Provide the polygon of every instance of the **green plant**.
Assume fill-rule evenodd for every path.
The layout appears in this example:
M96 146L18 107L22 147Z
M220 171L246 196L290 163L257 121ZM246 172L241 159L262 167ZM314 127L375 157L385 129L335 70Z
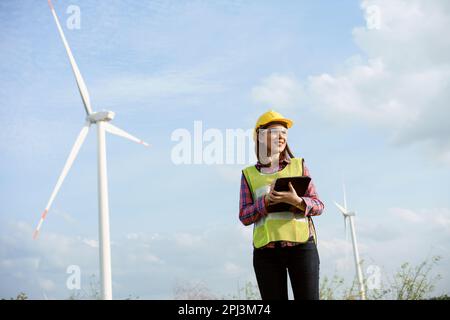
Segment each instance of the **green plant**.
M331 279L326 276L321 280L319 288L319 295L321 300L334 300L339 299L337 296L339 291L344 284L344 278L340 277L335 274Z
M213 300L218 299L209 289L203 282L197 282L177 281L174 288L174 300Z
M391 289L395 299L398 300L420 300L424 299L434 290L436 282L441 279L441 275L432 276L431 272L434 266L438 263L441 258L440 256L433 256L430 261L425 260L417 266L412 266L408 263L402 264L399 271L395 275Z
M240 287L238 282L238 284L237 293L233 294L229 296L225 296L224 299L241 300L260 300L261 298L257 284L255 284L251 281L247 281L244 285L243 287Z
M26 293L22 292L21 292L15 297L11 297L9 300L28 300L28 297ZM2 298L1 300L8 300L6 299Z

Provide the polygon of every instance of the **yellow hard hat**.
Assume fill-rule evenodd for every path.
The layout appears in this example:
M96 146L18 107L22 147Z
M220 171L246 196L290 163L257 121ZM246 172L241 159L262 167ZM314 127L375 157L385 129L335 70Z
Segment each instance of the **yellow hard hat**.
M256 140L256 133L259 128L268 124L272 122L278 122L285 123L287 127L287 128L291 128L293 124L293 121L284 117L284 116L277 112L273 110L269 110L260 116L257 121L254 130L253 138Z

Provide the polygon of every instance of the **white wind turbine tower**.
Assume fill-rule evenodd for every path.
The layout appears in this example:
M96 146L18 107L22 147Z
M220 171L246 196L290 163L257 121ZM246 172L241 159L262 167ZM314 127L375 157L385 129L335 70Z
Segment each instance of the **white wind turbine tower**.
M49 5L68 56L76 81L87 116L86 121L73 146L48 202L33 236L36 240L43 222L47 215L50 207L56 196L76 157L88 133L90 127L93 123L97 125L98 150L98 195L99 217L99 245L100 263L101 293L102 299L108 300L112 299L111 259L109 217L108 193L106 156L105 131L128 139L135 142L148 146L148 144L117 127L109 123L114 117L114 112L108 111L93 112L90 101L88 90L76 63L66 39L53 6L51 0L47 0Z
M366 300L366 295L363 276L361 268L361 263L358 250L356 236L355 226L354 222L355 212L353 211L348 211L347 208L346 196L345 185L343 185L344 197L344 206L340 206L336 201L335 204L340 210L344 217L344 223L346 228L347 224L347 218L350 223L350 226L352 238L353 251L354 253L355 267L357 274L359 284L360 288L360 294L361 300Z

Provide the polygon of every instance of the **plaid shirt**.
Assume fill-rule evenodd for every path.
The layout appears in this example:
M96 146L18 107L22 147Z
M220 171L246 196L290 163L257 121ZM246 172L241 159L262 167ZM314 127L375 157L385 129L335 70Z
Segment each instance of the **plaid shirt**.
M249 188L248 183L243 173L241 178L240 199L240 203L239 218L242 223L247 226L252 224L268 214L266 208L264 197L259 197L254 203L253 197ZM319 198L313 181L311 180L307 190L302 198L306 206L305 211L305 216L308 217L310 231L310 235L315 233L309 217L320 215L324 209L324 205ZM290 158L285 158L280 160L278 171L280 171L290 163ZM293 242L281 241L281 246L292 246L300 243ZM303 175L310 177L309 170L303 162ZM271 242L262 248L275 248L275 242ZM255 166L259 172L261 170L262 166L259 161ZM303 212L303 211L295 207L294 212Z

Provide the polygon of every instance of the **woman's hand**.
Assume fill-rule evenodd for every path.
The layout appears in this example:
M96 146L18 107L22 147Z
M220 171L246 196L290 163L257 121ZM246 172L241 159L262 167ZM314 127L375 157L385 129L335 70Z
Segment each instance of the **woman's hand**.
M280 191L275 191L272 183L270 191L266 196L266 199L269 205L271 205L279 203L286 203L298 208L303 209L304 209L304 202L302 198L298 196L295 190L290 182L289 183L289 191L279 192Z

